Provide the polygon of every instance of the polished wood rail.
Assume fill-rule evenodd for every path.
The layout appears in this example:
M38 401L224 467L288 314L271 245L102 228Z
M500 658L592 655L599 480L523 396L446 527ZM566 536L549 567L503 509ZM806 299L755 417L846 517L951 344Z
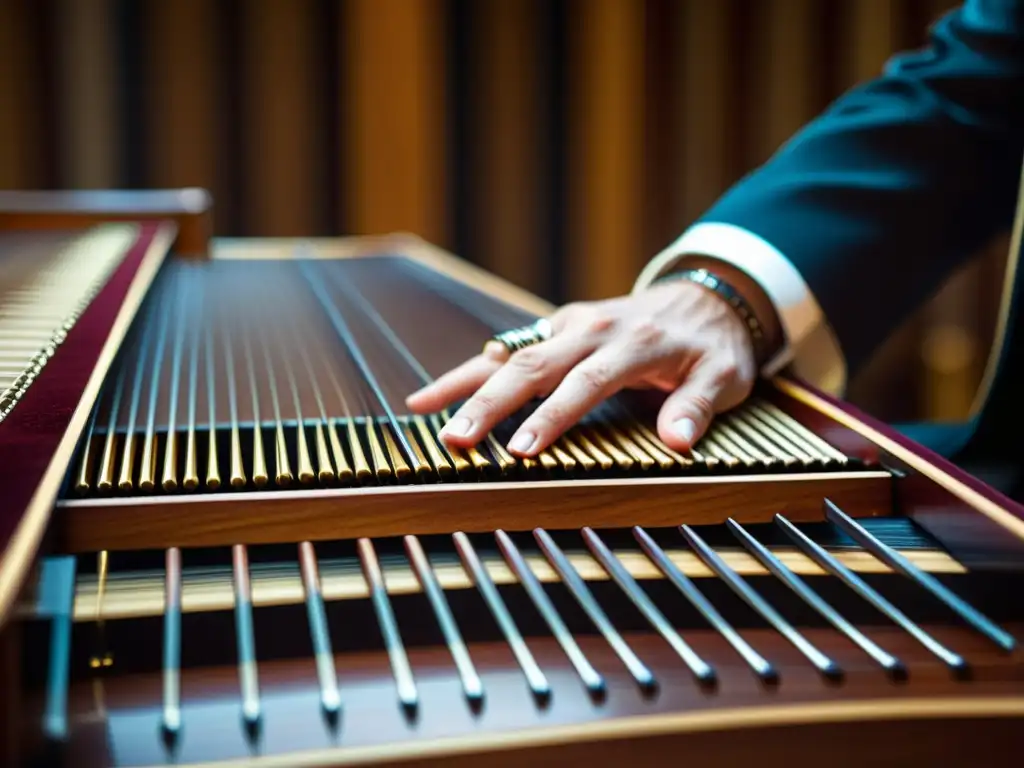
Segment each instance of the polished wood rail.
M684 520L693 524L718 522L731 515L745 522L766 521L782 508L794 519L804 521L820 519L820 499L828 494L857 517L883 516L892 510L893 477L886 470L843 473L732 477L657 477L635 481L609 479L463 483L458 485L386 486L187 496L108 498L63 501L58 505L54 529L54 547L65 552L147 549L164 546L229 546L236 541L251 544L333 539L341 532L351 536L428 535L460 529L480 533L500 526L517 531L541 525L554 528L587 524L604 527L617 526L624 518L641 525L666 526Z
M652 738L672 726L678 735L715 732L725 722L745 730L823 717L840 722L890 718L897 707L906 721L1023 717L1024 669L1018 643L1024 631L1024 613L983 574L969 573L905 518L856 521L827 501L825 522L795 525L780 514L771 524L569 531L338 541L315 545L169 551L53 558L45 562L37 602L23 606L50 642L30 646L31 669L48 669L27 712L44 717L52 754L72 754L88 745L93 765L164 765L263 756L278 765L344 765L516 752L556 741L597 743L618 737Z
M7 189L0 191L0 230L36 235L57 230L82 231L141 221L161 221L172 223L176 230L175 253L190 256L205 256L213 232L212 209L213 202L208 191L197 188L157 190L119 190L101 189L53 191Z

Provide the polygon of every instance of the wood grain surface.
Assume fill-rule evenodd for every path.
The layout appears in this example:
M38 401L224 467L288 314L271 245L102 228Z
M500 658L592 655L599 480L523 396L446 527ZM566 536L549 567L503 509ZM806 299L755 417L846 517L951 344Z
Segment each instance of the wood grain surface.
M890 513L891 477L885 473L866 472L837 474L656 479L636 481L599 480L491 483L268 492L193 496L65 501L58 507L55 543L64 552L287 542L396 535L531 529L539 526L554 529L632 525L659 526L721 522L731 516L741 522L766 521L780 511L795 521L822 520L823 499L830 498L852 516L878 516Z
M912 671L909 682L893 683L857 649L827 630L808 630L805 636L843 664L849 675L841 684L828 683L778 635L752 629L744 635L785 671L779 687L764 687L717 634L698 631L686 633L687 641L720 671L719 686L702 689L659 637L629 634L627 640L656 674L660 686L652 696L641 692L606 644L597 637L579 637L581 649L608 680L608 695L603 701L591 699L554 640L531 640L531 649L554 686L550 703L543 708L532 698L508 648L500 643L471 644L470 653L484 682L486 701L478 713L466 704L449 652L442 647L415 648L409 652L422 700L417 716L409 719L398 706L385 652L360 652L336 657L344 711L336 730L325 722L318 708L318 692L313 659L261 662L260 673L265 718L258 739L250 743L241 724L236 667L231 666L185 669L182 680L184 735L174 754L161 742L157 727L162 682L156 673L127 673L98 680L103 718L97 718L97 686L86 679L73 687L70 700L75 728L69 750L82 743L96 766L134 766L230 760L255 766L427 764L457 755L461 764L503 755L504 765L539 756L542 764L555 764L555 759L586 755L591 765L614 765L640 754L655 758L655 764L671 762L658 748L684 749L691 759L752 758L751 747L739 747L765 731L787 726L800 735L799 742L774 736L753 751L766 766L807 746L821 753L837 730L852 754L835 754L841 764L851 764L852 756L883 756L883 763L908 765L935 754L935 739L911 740L909 733L941 734L948 721L962 721L955 733L961 739L970 722L975 741L990 732L1005 744L1011 715L1017 728L1024 717L1024 671L1019 658L1003 658L963 630L928 626L928 630L969 656L977 669L973 681L957 681L909 637L889 627L872 627L872 638L907 661ZM854 735L878 729L896 738L884 748L856 743ZM142 650L152 663L159 657L158 644ZM983 758L985 764L999 764L998 753ZM193 636L191 644L223 641ZM882 728L878 721L900 724L901 728ZM700 747L696 755L689 751L691 741ZM943 746L956 741L940 737ZM875 722L864 732L862 722Z

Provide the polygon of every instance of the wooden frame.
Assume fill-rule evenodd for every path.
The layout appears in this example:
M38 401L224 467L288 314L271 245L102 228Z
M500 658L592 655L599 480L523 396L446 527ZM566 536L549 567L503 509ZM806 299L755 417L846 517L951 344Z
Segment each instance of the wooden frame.
M5 621L31 566L48 525L63 479L106 375L144 297L171 247L176 232L173 223L156 223L134 227L122 262L69 332L67 338L0 427L0 478L5 483L4 549L0 564L0 623ZM68 389L79 385L73 401L67 403Z
M173 222L176 226L175 252L180 255L206 256L208 245L213 235L213 204L209 192L201 189L134 191L96 190L51 192L31 191L0 191L0 231L31 230L81 229L105 222L136 222L144 220Z
M823 499L830 498L855 518L888 514L893 496L890 474L870 471L739 477L735 476L602 480L531 481L210 494L61 501L58 510L55 545L67 552L274 543L387 536L442 534L457 530L472 532L528 530L537 526L555 529L577 529L583 526L614 527L628 520L630 525L659 526L717 523L731 516L741 522L769 521L780 510L795 521L821 520Z
M267 518L300 504L315 504L321 521L340 498L360 498L366 514L392 514L395 532L422 533L438 528L428 503L418 519L397 508L403 496L433 497L433 512L452 501L452 494L478 494L482 509L504 503L524 505L523 524L554 525L561 503L579 508L571 525L659 525L675 521L686 493L705 515L694 523L731 516L745 503L745 486L757 485L758 497L746 520L766 518L781 503L791 519L814 519L818 501L826 492L850 512L872 514L892 506L921 523L955 556L975 569L1019 568L1024 554L1024 509L873 419L801 383L781 377L771 383L773 401L844 453L863 459L878 470L842 476L818 473L812 477L713 478L530 484L486 484L455 490L441 487L256 494L151 501L61 502L52 533L68 533L66 514L82 510L81 523L116 508L139 519L163 517L162 528L146 540L152 547L244 536L246 541L288 541L317 530L288 531L306 512L248 533L229 519L232 504L269 504ZM708 706L682 670L676 670L665 693L676 703L629 706L608 716L542 723L539 716L518 728L477 731L459 724L456 736L408 738L404 719L387 720L397 738L385 745L293 752L234 760L232 765L298 766L467 764L485 757L499 766L524 760L586 760L596 765L624 757L669 763L681 752L727 761L780 758L791 754L795 737L806 754L829 756L840 743L839 765L889 755L885 742L897 730L922 734L919 754L949 758L967 737L1009 749L1024 713L1018 654L992 663L977 683L958 683L933 666L926 667L924 695L901 694L886 681L861 674L845 691L821 693L808 676L768 700L740 668L726 671L738 681L730 699ZM551 311L547 304L410 236L302 241L322 258L352 258L385 250L404 253L538 315ZM278 258L291 252L296 240L215 241L209 251L210 258ZM72 447L119 338L112 330L74 416L61 448ZM149 283L138 277L118 316L117 330L123 331ZM50 520L44 493L24 518L40 536ZM636 640L647 655L663 665L670 654L648 638ZM195 515L195 529L170 538L183 510ZM320 528L321 538L361 535L357 526ZM426 650L419 661L430 670L443 670L438 651ZM128 532L123 543L104 541L105 546L139 547L139 533ZM554 647L540 649L552 666L566 665ZM69 452L56 452L51 466L68 470ZM76 540L83 547L101 544L80 528ZM483 664L492 673L507 663L496 656ZM762 638L774 653L784 656L785 644ZM40 488L55 494L54 468ZM615 686L629 688L627 678L615 667ZM38 536L21 548L34 558ZM147 263L153 270L163 257L154 250ZM291 680L292 671L280 666L271 671ZM950 636L966 643L966 633L951 629ZM531 494L551 491L551 503ZM884 645L895 636L880 630ZM369 664L384 664L382 658L362 659ZM505 681L499 688L502 694L512 690Z

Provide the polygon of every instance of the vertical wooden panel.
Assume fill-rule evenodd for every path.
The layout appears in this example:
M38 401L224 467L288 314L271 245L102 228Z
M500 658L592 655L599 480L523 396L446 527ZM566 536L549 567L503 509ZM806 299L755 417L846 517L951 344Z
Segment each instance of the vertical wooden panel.
M894 53L900 34L899 28L901 4L874 0L845 0L843 6L843 21L844 41L839 72L841 89L845 90L856 84L880 75L885 62Z
M750 73L759 87L755 89L753 110L756 117L747 123L750 129L748 145L753 163L762 163L796 132L816 115L818 86L815 76L818 69L814 42L818 37L816 8L817 0L762 0L754 5L758 16L758 54L753 61L755 71Z
M643 211L644 25L643 4L634 0L579 0L571 6L578 19L572 25L571 106L569 177L571 214L569 280L571 299L588 299L609 297L627 292L648 255L643 252Z
M39 156L38 133L34 131L34 120L41 114L42 79L32 52L30 37L26 32L30 22L30 5L34 0L11 0L6 2L0 15L0 188L12 189L27 188L40 184L42 172Z
M230 192L219 170L219 162L230 149L224 145L222 129L226 103L220 88L219 66L223 60L223 52L219 45L220 26L215 4L201 0L150 0L147 5L146 35L149 42L147 124L148 184L157 187L203 186L213 191L214 201L226 199Z
M539 193L542 173L540 149L539 90L542 73L539 69L537 4L532 0L506 0L475 5L472 57L473 144L464 148L470 157L470 172L474 177L476 191L470 204L480 264L515 283L534 291L542 290L544 267L541 261L544 253Z
M24 183L25 173L21 159L25 156L23 144L24 127L21 117L26 106L25 102L26 78L21 74L30 72L28 65L23 33L19 29L22 25L22 3L11 3L0 16L0 188L19 188Z
M445 138L442 3L438 0L347 0L342 17L343 91L342 121L346 123L347 143L343 160L347 207L342 217L352 233L379 233L405 229L439 244L446 244L444 205Z
M682 224L686 225L699 216L732 183L732 124L738 117L731 108L733 96L731 87L736 77L735 52L730 44L732 39L732 6L725 2L685 2L679 16L676 51L681 87L677 97L677 124L681 127L678 139L682 146L675 174L680 190Z
M308 0L251 0L243 5L243 64L245 76L242 82L243 161L245 213L248 233L258 236L308 236L316 230L317 207L315 198L318 193L316 164L324 155L319 127L324 123L324 95L316 92L317 77L314 71L316 36L315 2Z
M681 4L666 0L644 0L644 83L643 168L643 240L640 244L646 257L659 251L676 238L683 224L679 216L675 171L682 153L674 96L678 90L677 78L681 74L674 64L677 58L674 40L676 16L683 11Z
M113 27L113 0L59 0L57 16L61 71L59 75L62 120L59 125L62 174L67 186L74 188L110 188L116 186L119 178L117 121L120 104L115 87L115 75Z

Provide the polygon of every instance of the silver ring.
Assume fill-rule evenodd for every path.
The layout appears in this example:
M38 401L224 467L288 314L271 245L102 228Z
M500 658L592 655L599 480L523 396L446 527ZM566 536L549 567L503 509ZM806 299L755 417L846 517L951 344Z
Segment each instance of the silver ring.
M550 321L545 318L540 318L531 324L499 333L491 337L490 341L496 341L501 344L511 353L528 346L538 344L551 338L553 331Z

